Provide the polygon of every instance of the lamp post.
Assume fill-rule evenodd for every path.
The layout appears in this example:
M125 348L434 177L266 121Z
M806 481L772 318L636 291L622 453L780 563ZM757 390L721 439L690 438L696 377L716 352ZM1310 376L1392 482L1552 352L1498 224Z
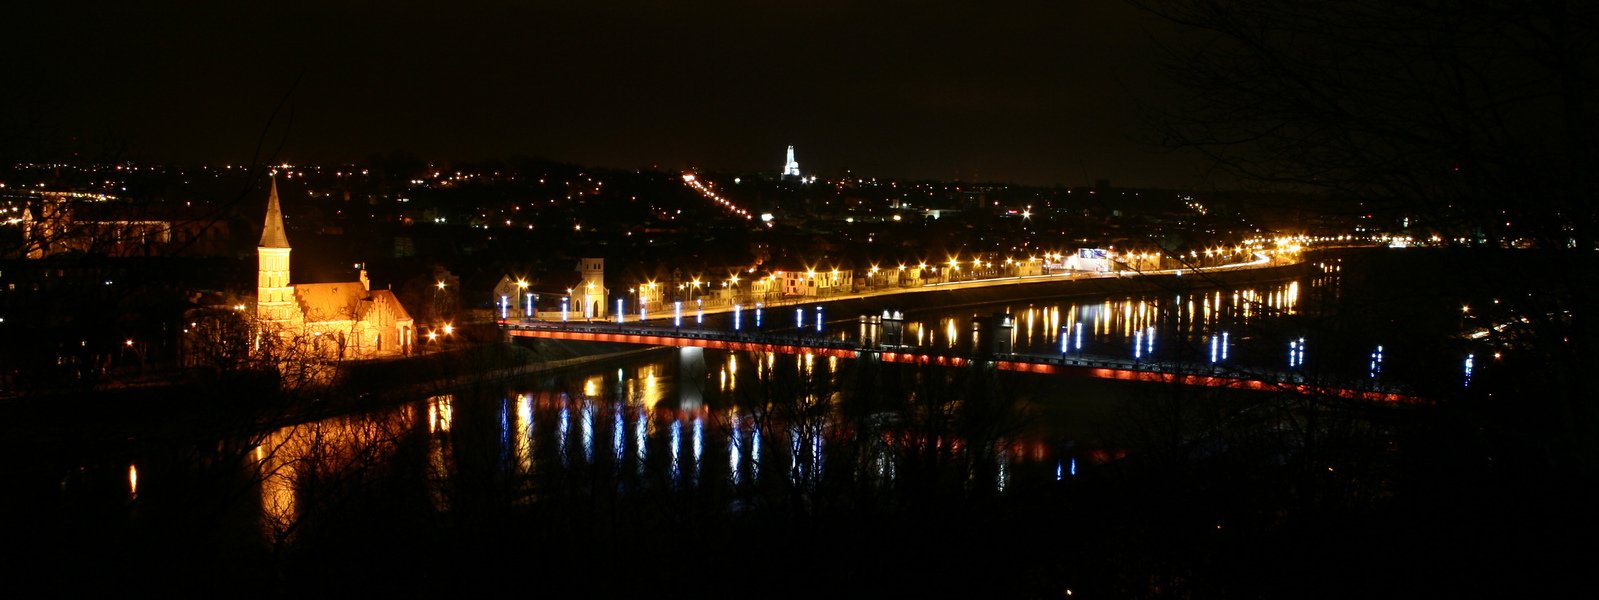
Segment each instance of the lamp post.
M528 291L529 285L525 279L521 279L516 283L519 289L525 297L526 301L526 307L524 311L524 320L532 319L534 313L533 306L533 294Z

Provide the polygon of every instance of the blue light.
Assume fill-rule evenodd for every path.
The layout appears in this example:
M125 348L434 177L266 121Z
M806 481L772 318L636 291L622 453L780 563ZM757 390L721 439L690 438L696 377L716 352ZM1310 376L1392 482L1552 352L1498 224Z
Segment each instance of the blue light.
M758 330L762 327L762 309L763 305L757 302L755 312L755 325Z
M561 301L561 320L564 322L568 320L568 304L569 298L563 297Z
M815 326L817 332L821 332L823 329L823 320L822 307L818 306L816 309L816 313Z
M617 302L617 323L622 324L625 320L624 299L618 297Z
M1468 354L1464 362L1464 379L1463 386L1469 386L1472 377L1474 364L1474 354Z
M1212 336L1210 342L1210 363L1217 363L1218 353L1218 344L1219 338L1215 336Z
M1080 352L1082 348L1082 326L1081 322L1077 322L1075 326L1075 349Z
M741 305L735 304L733 307L733 314L734 318L733 329L737 332L741 327Z
M1227 359L1228 347L1228 339L1229 333L1224 331L1222 334L1221 353L1221 360L1224 361Z
M803 308L796 308L796 328L803 330L804 326Z
M1070 326L1063 328L1060 337L1060 351L1064 356L1068 351L1068 345L1070 333Z
M1143 348L1143 331L1135 331L1134 350L1134 358L1139 360L1142 356Z
M1153 355L1155 336L1155 328L1151 325L1147 330L1147 334L1146 338L1147 344L1147 352Z
M681 328L682 312L682 301L674 301L674 326Z
M501 316L501 320L504 320L508 318L508 296L502 295L500 300Z
M1077 475L1077 462L1074 456L1069 462L1070 467L1069 470L1069 474L1074 477Z

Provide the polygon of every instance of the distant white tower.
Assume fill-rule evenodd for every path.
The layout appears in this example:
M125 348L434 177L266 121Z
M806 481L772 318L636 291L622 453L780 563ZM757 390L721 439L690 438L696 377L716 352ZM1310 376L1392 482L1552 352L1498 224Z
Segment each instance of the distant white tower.
M796 178L801 177L799 166L795 158L794 146L789 145L787 149L787 156L785 166L782 175L785 178L792 177Z

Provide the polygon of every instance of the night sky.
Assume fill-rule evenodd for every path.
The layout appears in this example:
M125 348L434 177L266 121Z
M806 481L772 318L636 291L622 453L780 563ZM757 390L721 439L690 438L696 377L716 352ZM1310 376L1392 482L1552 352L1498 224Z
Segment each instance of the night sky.
M1160 86L1150 19L1118 0L987 2L716 2L270 3L139 2L88 9L72 3L34 3L10 9L3 39L6 85L0 87L0 150L8 160L40 160L69 156L163 162L243 163L257 153L274 162L346 162L399 152L443 162L529 156L601 167L778 171L787 145L795 145L803 171L825 177L855 175L1078 185L1109 178L1115 185L1179 187L1197 184L1195 160L1154 149L1142 109L1176 96Z

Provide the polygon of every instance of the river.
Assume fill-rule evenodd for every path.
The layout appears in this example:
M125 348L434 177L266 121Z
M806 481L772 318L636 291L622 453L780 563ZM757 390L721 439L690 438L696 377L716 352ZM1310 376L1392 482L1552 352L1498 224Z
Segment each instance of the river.
M738 596L740 588L788 572L837 584L870 567L829 564L825 552L849 562L873 555L861 546L1016 543L1026 521L1052 513L1031 504L1046 497L1069 506L1073 487L1116 465L1163 407L1271 404L1273 395L1007 372L978 366L953 368L818 356L666 348L641 355L388 401L384 408L217 439L136 436L86 447L43 448L44 458L24 461L12 448L9 529L49 539L63 555L87 546L89 560L129 561L132 577L162 571L140 545L215 568L219 555L248 564L238 572L282 581L337 581L357 592L454 589L417 569L472 567L522 557L538 564L532 587L605 594L653 589L645 578L688 572L672 589ZM1413 358L1429 346L1404 339L1396 324L1437 308L1406 306L1390 312L1351 311L1346 299L1375 293L1348 287L1344 272L1371 264L1333 252L1317 256L1300 274L1220 289L1194 276L1138 293L975 304L958 308L915 307L903 312L905 343L930 348L970 347L975 316L1009 315L1008 345L1015 353L1098 356L1223 365L1238 369L1315 371L1359 383L1424 372L1447 380L1453 358ZM864 334L854 316L831 315L818 332L812 318L776 326L847 339ZM904 569L938 563L937 552L891 550L884 564ZM1004 564L1000 559L970 558L959 567ZM228 571L196 580L226 582L239 574ZM1035 583L1010 577L996 589ZM729 315L705 325L729 328ZM405 565L386 579L373 574Z

